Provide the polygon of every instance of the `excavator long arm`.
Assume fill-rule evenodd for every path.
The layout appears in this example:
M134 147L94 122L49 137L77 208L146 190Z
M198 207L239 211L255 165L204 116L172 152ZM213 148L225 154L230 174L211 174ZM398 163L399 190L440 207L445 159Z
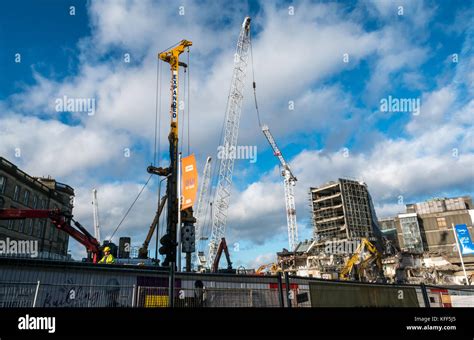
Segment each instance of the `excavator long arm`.
M232 263L230 259L230 255L228 249L225 238L222 238L218 248L217 251L216 256L213 262L212 267L212 272L215 273L219 270L218 269L219 262L223 252L225 253L226 259L228 265L227 269L231 270L232 268Z
M381 265L381 255L373 244L367 239L363 238L360 244L356 250L353 255L347 262L340 272L339 278L344 280L348 278L349 274L353 271L354 266L358 261L365 268L370 261L375 258L377 265L380 269ZM372 255L369 258L365 259L360 258L365 249Z
M78 222L73 220L71 215L69 215L57 209L49 210L25 209L8 209L0 209L0 220L12 220L32 218L49 218L57 228L67 233L78 242L85 246L88 252L92 254L92 262L97 263L98 257L100 253L100 243ZM75 228L69 223L73 221Z

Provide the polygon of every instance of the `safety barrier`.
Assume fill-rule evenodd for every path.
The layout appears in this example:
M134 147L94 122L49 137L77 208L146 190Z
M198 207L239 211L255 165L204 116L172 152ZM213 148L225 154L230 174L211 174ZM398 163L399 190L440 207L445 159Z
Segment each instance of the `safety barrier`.
M0 308L23 307L134 307L143 308L166 307L190 308L211 307L281 307L290 308L325 307L377 307L381 306L402 307L474 307L474 286L440 286L379 284L348 281L327 280L283 274L258 276L254 275L215 273L192 273L176 272L159 267L122 265L99 265L95 264L0 258Z
M251 284L251 287L235 288L235 282L214 281L214 286L218 285L221 287L212 287L209 283L197 285L193 288L185 288L187 282L181 279L179 285L170 290L171 287L103 285L55 284L4 282L0 282L0 308L29 307L129 307L150 308L165 307L188 308L221 307L290 307L294 308L307 307L474 307L474 290L469 287L446 287L415 285L389 285L368 283L333 281L287 276L278 283L281 277L266 277L276 279L274 284ZM241 287L248 284L240 283Z
M94 307L132 307L135 287L113 286L107 286L67 284L43 284L39 281L36 283L0 283L0 307Z

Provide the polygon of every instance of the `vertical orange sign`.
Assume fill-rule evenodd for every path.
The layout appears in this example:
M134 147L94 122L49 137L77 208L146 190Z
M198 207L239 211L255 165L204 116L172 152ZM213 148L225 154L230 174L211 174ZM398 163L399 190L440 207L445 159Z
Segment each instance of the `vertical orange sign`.
M192 155L182 158L182 183L181 187L182 195L181 210L183 210L193 206L196 197L198 186L198 173L196 167L196 161L193 153Z

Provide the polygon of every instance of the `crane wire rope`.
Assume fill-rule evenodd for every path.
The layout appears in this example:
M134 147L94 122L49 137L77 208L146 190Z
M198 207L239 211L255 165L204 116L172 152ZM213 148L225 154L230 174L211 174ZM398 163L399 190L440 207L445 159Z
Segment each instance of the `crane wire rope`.
M187 66L188 64L187 71L187 86L188 90L187 97L187 106L186 104L187 112L187 136L188 156L190 153L190 95L191 91L190 80L190 50L188 46L187 51Z
M249 31L249 37L250 53L252 70L253 90L255 107L256 109L257 117L259 126L262 127L260 116L257 99L256 90L256 85L254 68L253 53L251 35Z
M138 200L145 188L147 186L153 175L151 174L145 183L142 187L137 196L132 203L125 214L120 222L117 226L109 239L109 241L111 241L113 237L124 221L135 204Z
M155 93L155 113L154 136L153 163L153 165L156 165L157 159L161 154L161 100L162 79L161 74L162 74L161 69L162 69L161 64L157 58L156 84ZM117 226L112 234L109 239L110 242L113 237L121 226L136 203L146 187L150 181L153 175L150 175L145 183L132 203ZM159 206L160 196L159 198L160 193L158 193L158 204ZM170 48L177 45L177 44L170 46Z

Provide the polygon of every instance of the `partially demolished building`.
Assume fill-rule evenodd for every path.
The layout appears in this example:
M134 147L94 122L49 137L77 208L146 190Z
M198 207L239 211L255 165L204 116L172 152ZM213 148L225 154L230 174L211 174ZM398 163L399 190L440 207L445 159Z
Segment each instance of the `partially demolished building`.
M329 278L336 278L340 269L345 263L348 257L353 254L362 238L366 238L375 244L381 245L381 234L377 224L377 220L369 192L366 184L355 180L342 178L318 187L310 188L309 197L313 228L313 238L300 244L293 253L286 252L278 253L279 258L282 269L290 270L301 275Z

